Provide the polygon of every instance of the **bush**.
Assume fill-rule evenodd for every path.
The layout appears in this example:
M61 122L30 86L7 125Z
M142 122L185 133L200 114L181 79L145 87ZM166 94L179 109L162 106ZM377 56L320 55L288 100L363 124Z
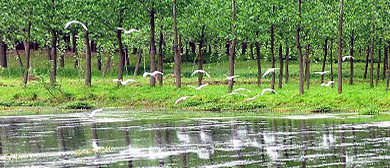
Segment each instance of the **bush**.
M78 102L74 102L67 104L65 108L70 109L91 109L95 107L95 105L90 103L81 101L76 101Z
M369 106L364 108L363 107L360 111L359 109L359 115L378 115L380 110L379 107L375 106Z

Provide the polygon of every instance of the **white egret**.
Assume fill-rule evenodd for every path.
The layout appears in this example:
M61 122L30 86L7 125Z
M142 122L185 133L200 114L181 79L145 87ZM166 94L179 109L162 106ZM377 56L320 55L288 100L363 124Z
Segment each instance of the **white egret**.
M321 86L325 86L329 87L330 85L330 84L334 83L334 81L330 81L326 83L321 83Z
M181 97L174 102L174 105L178 104L180 101L188 99L188 98L192 96L184 96L182 97Z
M261 93L262 96L266 91L272 92L276 94L277 94L275 90L274 89L266 88L268 89L263 89Z
M268 74L272 72L276 72L274 71L279 70L279 68L271 68L267 69L267 70L263 75L262 77L264 77Z
M240 75L229 76L225 75L225 74L223 75L227 77L227 80L233 80L234 78L238 78L239 76Z
M329 73L329 71L325 71L323 72L314 72L314 74L324 75L325 74Z
M76 23L82 25L83 28L87 31L88 31L88 29L86 25L79 21L75 20L74 21L70 21L66 23L65 28L66 30L71 24L75 24Z
M134 29L126 30L121 27L117 27L117 30L123 30L125 34L129 34L135 32L139 32L139 30Z
M195 90L200 90L204 87L208 86L210 84L207 83L202 85L201 85L197 87L191 86L189 86L195 88Z
M122 85L127 85L127 83L131 82L135 82L135 80L133 79L128 79L124 81L122 81L119 79L114 79L111 81L116 82L121 82Z
M143 75L143 77L147 77L148 75L151 76L156 77L156 75L163 75L163 73L158 71L155 71L151 73L145 72Z
M342 61L345 61L347 59L355 59L351 56L344 56L343 58L342 56Z
M232 95L240 95L245 97L249 96L247 95L242 93L234 92L235 91L232 92L227 94L222 96L222 97L226 97Z
M94 110L90 113L89 117L91 118L95 118L93 117L97 114L96 113L104 111L103 110L103 108L98 109Z
M262 95L260 94L256 95L254 97L250 98L248 98L242 101L243 102L256 100L255 99L260 96Z
M235 92L240 91L244 91L253 92L251 90L244 88L238 88L232 91Z
M202 73L206 74L207 77L211 77L210 76L206 71L202 70L196 70L190 75L192 76L196 74L197 73Z

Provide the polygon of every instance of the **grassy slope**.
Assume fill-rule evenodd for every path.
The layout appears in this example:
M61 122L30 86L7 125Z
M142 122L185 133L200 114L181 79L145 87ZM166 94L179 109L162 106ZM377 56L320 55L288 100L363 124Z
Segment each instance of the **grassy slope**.
M18 106L22 105L33 106L58 106L63 107L73 103L81 101L93 104L97 107L106 106L115 106L143 108L181 108L197 110L251 109L262 108L283 111L287 110L310 111L329 110L358 111L387 110L390 106L390 97L385 91L385 84L381 80L377 88L369 88L369 80L363 81L364 63L355 63L355 85L348 85L349 63L343 63L345 81L343 87L343 94L337 95L337 88L321 87L319 83L320 76L312 74L311 79L311 86L303 95L299 95L298 80L298 66L296 61L290 62L290 83L284 85L282 89L276 89L278 94L267 94L258 98L254 101L241 103L246 97L238 96L220 97L227 93L227 83L223 75L228 73L228 61L222 61L204 65L204 69L210 73L211 78L204 77L204 82L211 82L211 84L198 92L187 85L196 85L197 77L190 77L192 70L197 69L197 65L190 63L184 63L182 71L183 79L183 87L177 90L173 85L174 79L169 77L173 70L171 64L167 64L164 70L165 75L164 86L158 86L154 88L149 87L148 78L136 77L137 82L131 85L118 87L110 80L116 76L116 60L114 60L113 70L103 79L101 73L93 66L92 88L83 87L83 70L73 68L72 56L66 57L66 67L58 69L58 82L60 87L53 89L46 89L42 86L47 83L49 70L44 51L34 52L32 58L32 71L36 78L42 77L45 81L34 80L29 82L26 87L21 87L21 76L15 60L11 55L9 63L11 68L1 70L0 83L2 88L0 92L0 105L7 106ZM260 93L262 89L270 87L270 77L268 76L264 79L261 87L257 87L256 83L257 69L255 61L239 59L236 64L235 73L241 76L236 81L235 88L243 87L252 90L252 93L246 93L250 97ZM195 96L177 105L173 105L176 99L188 95ZM321 63L311 62L311 72L320 71ZM263 72L270 66L269 61L262 59ZM326 82L330 79L329 75L325 75ZM131 60L132 66L135 61L134 55ZM125 74L125 79L134 77ZM141 74L144 68L142 61ZM334 71L338 65L334 63ZM131 74L133 67L129 67ZM326 69L329 70L329 64Z

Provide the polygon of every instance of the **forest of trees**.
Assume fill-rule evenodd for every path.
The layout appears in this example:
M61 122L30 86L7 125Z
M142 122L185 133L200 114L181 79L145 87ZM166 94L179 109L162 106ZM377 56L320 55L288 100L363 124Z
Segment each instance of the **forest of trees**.
M382 71L377 71L377 81L381 72L385 78L386 73L383 69L388 69L388 47L390 43L390 2L386 0L353 0L349 1L299 0L272 0L268 1L252 0L212 0L208 1L200 0L134 0L130 1L120 0L64 0L60 1L54 0L49 1L33 0L1 0L2 8L0 24L0 66L7 69L7 50L16 50L17 44L23 44L26 60L17 59L19 66L25 71L22 83L27 84L30 64L30 49L35 47L32 43L48 51L48 58L51 64L50 77L50 83L54 86L56 82L56 72L57 66L64 66L63 54L58 51L69 50L76 54L75 66L78 66L77 58L85 59L85 86L91 86L91 51L118 52L120 57L118 65L118 78L122 80L128 54L132 50L142 51L150 56L150 73L156 70L163 71L164 53L170 53L174 55L174 71L177 89L181 87L181 61L188 61L188 54L181 54L184 50L196 53L198 58L199 69L203 69L203 50L214 50L228 53L229 61L229 76L234 75L234 61L239 47L243 54L247 49L250 54L251 59L256 59L258 67L258 84L261 85L261 76L260 53L266 50L269 54L272 67L279 61L280 72L279 87L281 87L283 71L286 77L285 82L288 82L288 56L295 56L299 61L299 71L300 93L304 93L304 80L308 81L309 60L323 61L323 72L326 64L333 61L338 62L337 72L338 76L338 93L342 94L342 57L347 54L352 56L359 51L367 51L367 64L370 71L370 85L374 88L373 69L375 61L380 67L383 62ZM66 23L75 20L85 23L87 30L78 24L64 29ZM353 85L353 58L350 63L344 62L344 66L351 66L351 71L349 83ZM111 60L109 57L106 64L98 61L99 70L105 71ZM332 57L332 45L338 43L337 55ZM135 29L141 31L128 34L124 34L124 30ZM275 73L272 73L271 87L275 86ZM155 86L156 78L150 77L150 86ZM234 82L230 81L228 90L232 90ZM283 70L283 60L287 61L287 66ZM156 79L162 85L162 77ZM199 75L199 86L203 75ZM322 56L313 53L324 53ZM107 66L102 70L102 64ZM275 50L279 53L278 59ZM333 77L333 68L330 75ZM285 55L280 54L285 51Z

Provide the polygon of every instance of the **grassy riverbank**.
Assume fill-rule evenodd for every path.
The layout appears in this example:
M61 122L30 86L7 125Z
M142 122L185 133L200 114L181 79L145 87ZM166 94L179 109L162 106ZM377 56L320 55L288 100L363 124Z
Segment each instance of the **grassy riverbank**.
M214 111L237 110L250 110L257 109L272 110L280 112L292 111L309 112L346 111L348 112L373 113L380 111L388 111L390 107L390 96L385 91L385 84L381 79L377 87L370 88L368 79L363 81L364 63L355 63L355 81L353 85L348 85L349 64L344 62L344 77L343 94L337 94L337 87L320 87L320 76L312 73L310 83L310 89L305 89L305 94L299 96L298 77L298 66L295 60L290 62L290 79L288 84L283 83L283 87L279 89L275 86L277 94L268 93L253 100L255 101L241 102L245 99L261 93L262 89L270 87L270 75L263 79L263 82L259 88L256 83L257 70L255 60L238 60L236 64L235 73L241 76L236 81L234 88L244 88L251 89L251 93L243 91L248 97L235 95L223 97L227 92L227 82L223 74L228 74L228 61L218 61L214 63L205 64L204 69L210 73L211 78L204 77L204 81L211 84L199 91L189 86L196 86L198 78L189 76L193 70L197 69L197 65L190 63L184 63L182 71L183 85L181 89L176 89L174 85L174 78L169 77L172 72L172 64L166 64L164 71L164 86L149 87L149 78L135 77L131 75L124 75L125 79L131 78L136 79L135 83L124 86L117 87L115 83L111 81L116 75L115 67L106 77L101 77L101 72L93 68L92 87L84 87L82 69L73 69L71 57L67 58L66 67L58 69L58 86L53 88L48 86L48 77L49 67L41 56L33 56L32 70L35 80L30 81L25 87L21 86L21 78L15 61L11 61L11 68L1 70L0 77L0 106L5 110L14 107L35 106L52 106L64 109L80 108L121 107L148 109L180 109L201 111L206 110ZM311 62L311 72L321 71L321 63ZM183 96L193 96L188 99L174 105L175 100ZM267 60L262 59L263 72L270 66ZM325 81L331 80L328 73L325 77ZM142 65L140 74L142 75L144 69ZM128 74L133 74L131 66ZM325 69L329 70L330 64ZM335 80L337 79L335 70Z

